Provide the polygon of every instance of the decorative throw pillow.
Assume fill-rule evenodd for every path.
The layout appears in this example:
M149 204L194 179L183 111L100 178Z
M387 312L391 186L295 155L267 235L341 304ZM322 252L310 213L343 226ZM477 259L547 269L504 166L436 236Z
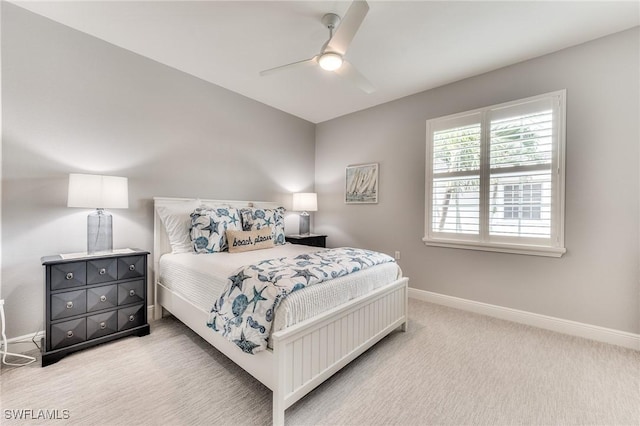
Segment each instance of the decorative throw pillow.
M279 207L275 209L245 208L241 209L240 212L242 223L242 228L244 231L257 230L267 227L271 229L274 237L274 244L279 245L285 244L284 221L284 207Z
M230 253L270 248L274 246L274 240L272 232L270 228L265 227L259 230L249 231L228 230L226 234Z
M164 206L160 206L156 208L158 214L165 227L168 239L173 253L187 253L193 251L190 236L191 219L190 215L196 208L202 204L199 200L190 200Z
M211 253L224 251L228 249L228 245L226 235L226 230L240 230L240 222L237 209L232 207L210 207L204 205L195 209L191 215L191 228L190 233L193 250L198 253Z

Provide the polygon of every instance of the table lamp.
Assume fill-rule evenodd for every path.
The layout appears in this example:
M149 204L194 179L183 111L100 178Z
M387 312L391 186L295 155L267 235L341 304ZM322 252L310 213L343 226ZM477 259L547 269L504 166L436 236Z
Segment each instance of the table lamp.
M293 193L293 200L292 211L301 211L300 217L299 234L302 235L310 235L310 216L308 211L317 211L317 193Z
M112 215L103 209L108 208L128 208L128 178L122 177L82 174L69 174L68 207L91 208L97 208L87 216L87 254L93 254L99 252L112 251L113 247L112 228Z

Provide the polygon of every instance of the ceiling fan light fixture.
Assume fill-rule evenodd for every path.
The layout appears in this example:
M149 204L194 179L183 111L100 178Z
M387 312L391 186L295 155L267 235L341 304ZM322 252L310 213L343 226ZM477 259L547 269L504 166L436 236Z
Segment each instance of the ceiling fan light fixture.
M334 71L338 69L342 66L343 62L342 56L336 53L328 52L323 54L319 57L318 62L321 68L328 71Z

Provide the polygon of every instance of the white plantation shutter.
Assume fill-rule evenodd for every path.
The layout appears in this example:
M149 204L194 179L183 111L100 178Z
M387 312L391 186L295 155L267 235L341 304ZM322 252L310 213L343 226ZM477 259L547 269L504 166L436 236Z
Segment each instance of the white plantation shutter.
M433 205L432 228L435 232L473 234L479 234L480 179L481 127L475 116L467 116L457 122L447 123L452 127L439 131L435 131L433 137Z
M565 92L562 91L427 121L427 150L425 244L555 256L564 254L564 118Z

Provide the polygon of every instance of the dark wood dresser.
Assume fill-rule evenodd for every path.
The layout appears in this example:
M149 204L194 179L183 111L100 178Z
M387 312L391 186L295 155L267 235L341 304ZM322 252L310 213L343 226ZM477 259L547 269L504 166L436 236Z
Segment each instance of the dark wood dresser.
M130 335L143 336L149 334L150 330L147 320L147 257L149 252L136 249L126 249L97 255L61 255L42 257L45 276L45 335L42 346L42 366L51 365L70 353Z

